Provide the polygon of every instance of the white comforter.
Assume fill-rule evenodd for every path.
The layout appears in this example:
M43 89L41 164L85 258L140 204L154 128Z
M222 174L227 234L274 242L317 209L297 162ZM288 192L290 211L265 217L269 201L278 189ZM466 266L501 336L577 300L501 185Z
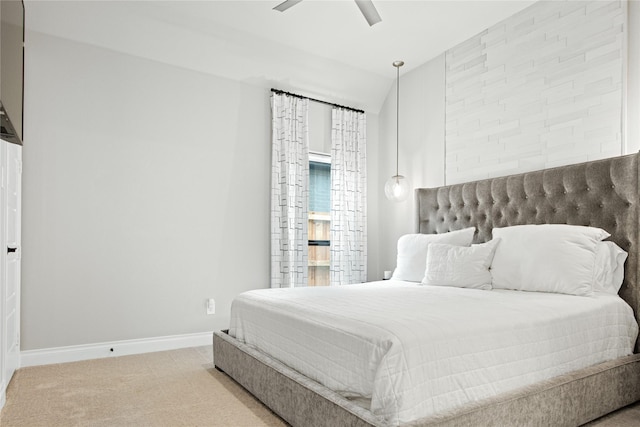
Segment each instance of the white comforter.
M350 286L259 290L243 293L233 301L231 313L230 335L270 355L298 371L346 397L371 399L371 411L393 424L400 424L601 362L631 354L639 330L631 309L619 296L603 295L584 297L545 293L497 290L489 291L429 286L391 280Z

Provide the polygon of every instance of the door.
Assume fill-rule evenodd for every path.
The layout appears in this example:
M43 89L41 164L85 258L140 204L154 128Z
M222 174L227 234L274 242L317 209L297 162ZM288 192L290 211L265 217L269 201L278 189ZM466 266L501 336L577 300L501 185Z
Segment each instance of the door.
M6 205L4 227L6 259L4 272L5 276L4 297L4 326L3 335L5 354L4 379L7 386L15 370L19 367L20 359L20 344L19 327L21 252L21 186L22 164L22 146L6 143L5 189Z

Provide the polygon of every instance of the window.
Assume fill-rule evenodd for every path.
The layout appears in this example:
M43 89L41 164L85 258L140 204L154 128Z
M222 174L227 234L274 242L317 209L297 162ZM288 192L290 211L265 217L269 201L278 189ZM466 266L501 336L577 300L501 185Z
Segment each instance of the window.
M330 157L325 155L310 154L309 171L309 200L308 235L309 243L308 266L308 286L329 286L330 252L330 200L331 170Z

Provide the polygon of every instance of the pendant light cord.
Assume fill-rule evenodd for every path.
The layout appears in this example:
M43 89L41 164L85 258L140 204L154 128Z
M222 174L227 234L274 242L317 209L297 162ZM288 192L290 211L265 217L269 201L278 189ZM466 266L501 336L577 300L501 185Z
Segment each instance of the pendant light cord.
M396 132L396 140L397 144L396 157L396 176L398 176L399 168L399 71L400 67L398 65L397 68L397 101L396 105L397 103Z

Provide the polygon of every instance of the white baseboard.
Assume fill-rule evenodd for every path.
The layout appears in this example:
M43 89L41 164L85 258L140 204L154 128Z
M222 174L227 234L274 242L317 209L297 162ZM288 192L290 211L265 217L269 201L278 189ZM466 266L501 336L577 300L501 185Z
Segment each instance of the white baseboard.
M119 341L81 345L22 351L21 355L20 366L24 367L45 365L120 356L146 353L191 347L211 345L213 332L199 333Z

